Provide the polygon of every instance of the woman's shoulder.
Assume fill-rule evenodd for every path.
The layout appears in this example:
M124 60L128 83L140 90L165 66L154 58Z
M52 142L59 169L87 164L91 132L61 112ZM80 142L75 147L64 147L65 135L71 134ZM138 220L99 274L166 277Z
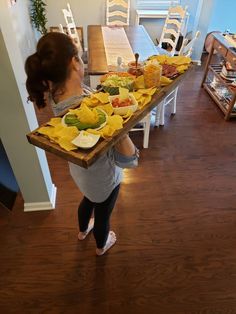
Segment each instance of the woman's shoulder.
M67 99L60 101L56 103L53 99L54 98L50 97L50 103L53 111L56 116L67 109L68 109L73 105L79 104L81 102L84 97L84 95L74 95L76 96L72 96Z

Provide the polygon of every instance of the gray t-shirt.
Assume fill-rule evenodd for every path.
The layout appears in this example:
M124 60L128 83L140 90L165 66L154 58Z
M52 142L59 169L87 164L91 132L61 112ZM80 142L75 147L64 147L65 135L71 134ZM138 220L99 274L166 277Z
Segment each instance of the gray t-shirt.
M122 168L131 168L137 166L138 162L138 158L137 149L135 155L129 157L121 154L113 147L106 153L102 156L93 164L87 169L81 167L72 163L69 163L70 172L72 177L82 193L90 200L93 202L99 203L105 201L109 196L115 187L121 183L122 179ZM66 100L62 101L56 104L51 98L51 103L53 111L55 115L59 115L63 111L67 109L74 104L79 103L83 99L84 95L80 96L73 96Z

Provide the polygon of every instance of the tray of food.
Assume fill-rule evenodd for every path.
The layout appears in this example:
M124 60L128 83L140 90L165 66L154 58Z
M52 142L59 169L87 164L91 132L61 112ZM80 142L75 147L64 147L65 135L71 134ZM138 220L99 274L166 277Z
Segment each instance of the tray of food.
M139 122L171 92L175 88L176 88L193 66L190 58L182 57L152 56L147 62L163 66L165 75L160 76L157 86L146 87L144 74L137 77L128 73L118 72L109 73L101 77L101 85L98 91L82 99L81 103L70 109L61 116L52 119L27 135L28 141L32 144L54 154L83 167L87 168L94 162L121 138L125 134Z

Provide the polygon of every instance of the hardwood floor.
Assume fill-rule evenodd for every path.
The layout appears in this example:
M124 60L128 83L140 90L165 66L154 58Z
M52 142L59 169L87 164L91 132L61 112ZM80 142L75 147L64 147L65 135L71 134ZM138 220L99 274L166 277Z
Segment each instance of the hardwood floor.
M22 209L23 202L19 195L12 213L0 207L0 243L1 247L0 264L0 313L45 313L118 314L122 313L135 314L157 313L162 314L236 314L236 203L235 198L236 162L236 120L224 121L223 115L204 90L199 87L203 73L200 67L184 82L179 91L177 113L173 118L166 113L166 126L150 130L150 149L142 149L138 168L125 171L125 176L118 201L112 217L112 228L117 234L118 242L106 256L95 257L95 244L91 234L84 242L77 242L77 208L81 195L69 175L67 163L53 155L47 154L53 180L58 189L56 210L46 212L24 213ZM142 136L137 131L131 134L135 143L140 147L142 143ZM49 112L38 114L41 122L47 120Z

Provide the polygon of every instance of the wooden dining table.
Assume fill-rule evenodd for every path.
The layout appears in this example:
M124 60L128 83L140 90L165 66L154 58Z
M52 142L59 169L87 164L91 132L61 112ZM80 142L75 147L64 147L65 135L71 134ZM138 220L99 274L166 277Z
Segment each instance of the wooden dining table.
M100 80L101 75L105 74L109 72L109 66L107 62L106 54L101 25L89 25L87 30L88 40L88 73L90 77L90 87L95 88L100 83L99 78ZM137 53L139 54L139 60L143 61L152 55L158 54L158 50L154 44L148 33L142 25L136 26L123 26L129 42L134 54ZM114 28L114 26L111 27Z

